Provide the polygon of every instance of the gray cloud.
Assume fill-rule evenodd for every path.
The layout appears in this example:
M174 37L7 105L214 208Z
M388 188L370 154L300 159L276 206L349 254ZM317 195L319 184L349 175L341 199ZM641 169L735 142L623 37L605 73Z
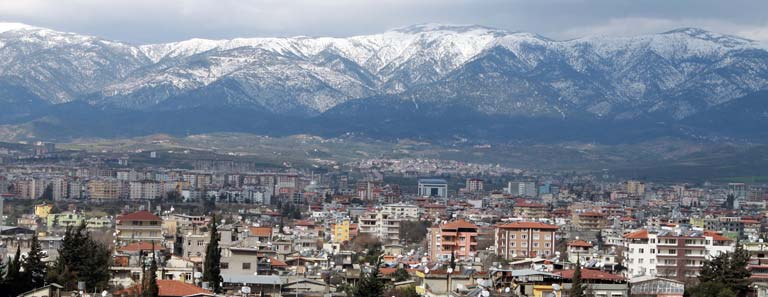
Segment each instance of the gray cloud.
M533 32L557 39L564 39L590 35L630 35L666 31L674 28L691 26L768 41L768 20L764 14L768 9L768 1L760 0L681 0L677 1L663 0L636 1L630 0L375 0L368 1L354 0L161 0L74 0L70 1L50 0L0 0L0 21L14 21L61 30L84 33L137 43L176 41L193 37L222 38L264 36L346 36L381 32L387 29L425 22L479 24L512 30Z

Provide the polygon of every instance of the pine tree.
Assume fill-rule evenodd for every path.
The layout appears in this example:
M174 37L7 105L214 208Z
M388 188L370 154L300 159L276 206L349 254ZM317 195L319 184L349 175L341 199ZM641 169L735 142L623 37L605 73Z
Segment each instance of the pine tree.
M25 289L32 289L41 287L45 284L46 270L46 264L42 261L45 256L40 245L37 235L33 235L29 252L22 265L24 271L22 275L23 280L26 285Z
M217 230L216 216L214 215L212 218L210 230L210 240L206 249L206 253L204 263L203 281L209 282L210 288L216 293L220 293L221 289L220 282L222 281L220 264L221 256L221 250L219 247L219 243L220 237Z
M86 226L84 222L74 229L72 226L67 227L61 246L58 251L59 255L56 261L52 266L48 274L48 281L57 283L64 286L65 290L73 290L77 288L77 281L84 281L87 288L100 289L107 288L109 279L109 268L111 259L109 250L105 245L94 240L86 230Z
M737 244L736 249L734 252L720 254L704 262L698 278L700 284L696 287L691 288L690 291L711 291L711 287L721 284L725 284L725 289L735 293L739 296L745 296L749 290L751 272L748 269L749 253L745 250L741 244Z
M582 297L586 296L584 291L585 287L582 282L581 273L581 269L580 260L577 260L576 267L572 279L572 283L571 288L569 292L569 297Z

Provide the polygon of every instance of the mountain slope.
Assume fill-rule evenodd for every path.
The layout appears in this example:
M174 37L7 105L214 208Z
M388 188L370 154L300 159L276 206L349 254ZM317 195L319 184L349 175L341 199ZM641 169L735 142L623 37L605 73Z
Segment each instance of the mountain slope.
M10 107L0 113L0 121L16 123L25 119L44 130L55 129L56 125L72 126L71 132L87 132L87 122L76 117L102 118L89 113L112 114L114 119L135 120L150 119L156 126L146 126L147 132L181 130L153 119L165 117L182 119L185 113L200 115L202 110L239 114L269 119L276 123L257 122L275 131L324 134L360 132L396 138L400 135L422 137L408 129L424 132L432 138L474 135L481 138L540 137L532 130L567 139L619 139L605 133L636 135L622 130L632 129L653 135L683 135L697 137L768 137L751 127L764 122L759 114L752 115L750 107L762 108L765 101L760 93L768 88L768 52L754 41L693 28L684 28L663 33L628 37L589 37L561 42L526 32L514 32L479 26L427 24L394 29L383 33L345 38L313 37L268 38L240 38L228 40L195 39L164 44L136 45L20 24L0 24L0 101ZM262 133L265 128L249 123L233 129L216 122L206 127L192 123L193 130L232 129ZM721 115L737 116L746 113L735 125L743 129L723 129L711 123ZM282 123L291 125L291 129L274 129ZM109 127L109 116L99 122Z

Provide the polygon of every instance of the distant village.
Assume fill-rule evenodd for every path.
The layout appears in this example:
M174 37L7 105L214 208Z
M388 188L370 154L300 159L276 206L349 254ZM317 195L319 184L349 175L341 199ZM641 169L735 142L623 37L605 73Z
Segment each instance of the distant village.
M568 172L555 173L460 162L422 159L372 159L317 168L267 167L251 162L226 159L201 159L177 163L178 167L144 165L169 156L169 152L148 151L114 154L61 153L54 144L40 143L0 151L0 209L4 223L0 228L0 246L5 276L23 272L30 259L40 259L47 276L37 275L42 283L0 296L473 296L534 296L538 297L595 296L768 296L767 185L753 182L664 183L623 179L604 174ZM81 234L108 251L105 282L98 282L83 269L74 273L70 269L93 256L88 254L72 255L72 238Z

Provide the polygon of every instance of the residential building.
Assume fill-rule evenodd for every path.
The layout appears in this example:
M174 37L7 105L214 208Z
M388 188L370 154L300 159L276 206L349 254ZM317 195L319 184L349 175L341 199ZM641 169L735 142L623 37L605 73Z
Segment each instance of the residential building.
M373 212L366 212L358 218L359 222L358 227L359 233L367 233L378 237L384 244L399 243L399 232L401 219L396 217L395 215L384 211L375 211Z
M419 207L415 205L403 203L396 203L394 204L387 204L382 207L383 211L393 214L399 218L412 220L413 219L418 219L420 216L420 212L421 212Z
M452 253L456 259L470 260L476 256L477 250L479 227L462 219L440 225L435 228L430 228L428 237L429 247L429 256L433 261L440 260L444 261L450 259Z
M116 225L117 240L123 243L137 242L141 241L146 242L155 242L159 244L163 241L162 222L161 218L147 211L140 211L119 216L117 216Z
M556 234L558 227L554 225L547 224L539 222L515 222L496 226L494 240L494 246L497 254L506 259L533 257L546 257L554 254L555 250Z
M734 251L734 241L715 232L690 231L678 230L649 231L645 228L625 235L624 265L628 268L625 273L628 278L647 275L671 278L684 281L688 279L697 277L701 268L706 260L725 252Z

